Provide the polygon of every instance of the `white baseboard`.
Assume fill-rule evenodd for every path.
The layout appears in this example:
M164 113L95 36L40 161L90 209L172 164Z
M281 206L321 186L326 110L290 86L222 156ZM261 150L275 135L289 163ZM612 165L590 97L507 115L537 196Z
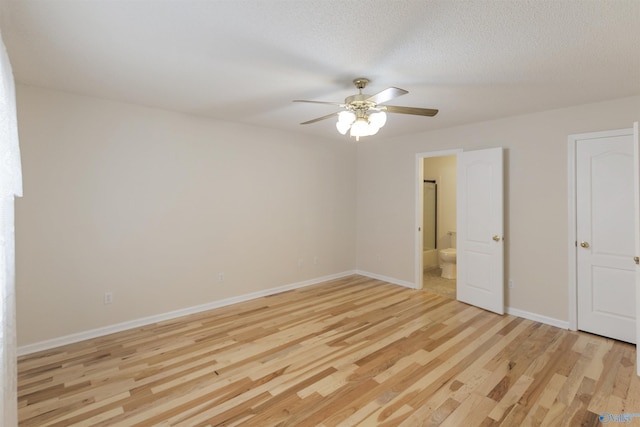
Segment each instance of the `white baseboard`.
M356 274L384 281L389 283L394 284L413 289L416 289L415 284L411 282L405 281L398 279L364 271L360 270L356 270L355 273Z
M506 313L512 315L534 321L549 325L563 329L569 329L569 322L560 320L553 318L525 311L509 307L505 308Z
M546 316L509 307L505 307L505 312L508 314L534 321L556 327L563 329L569 329L569 322L560 320ZM413 289L416 289L415 284L410 282L405 281L361 270L356 270L355 273L364 276L388 282L394 284Z
M355 274L361 275L412 289L416 289L414 283L360 270L352 270L273 288L215 301L200 305L142 318L81 332L18 347L17 354L21 356L37 352L118 332L209 310L287 291L317 284ZM505 307L505 313L564 329L569 329L569 322L509 307Z
M569 329L569 322L560 320L542 315L521 310L509 307L505 307L505 312L508 314L545 324L563 329ZM388 282L394 284L413 289L416 289L415 284L413 283L365 271L360 270L356 270L355 273L364 276Z
M276 294L291 290L313 285L355 274L358 274L354 271L346 271L344 272L268 289L215 301L203 304L156 315L146 317L85 331L39 342L18 347L16 355L21 356L69 344L103 336L114 333L159 322L230 305L262 297Z

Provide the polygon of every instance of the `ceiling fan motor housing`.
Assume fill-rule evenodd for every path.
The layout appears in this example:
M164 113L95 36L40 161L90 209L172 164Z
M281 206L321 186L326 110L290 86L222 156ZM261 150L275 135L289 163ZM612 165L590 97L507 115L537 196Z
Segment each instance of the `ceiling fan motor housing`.
M370 80L366 78L358 78L353 80L353 83L358 90L359 90L359 94L348 96L345 100L346 108L350 110L355 112L360 118L370 109L375 107L377 105L371 101L365 101L372 96L371 95L363 94L362 90L367 86Z
M372 96L364 94L358 94L354 95L345 98L345 105L348 109L356 112L361 110L366 111L372 108L376 108L376 103L366 100Z

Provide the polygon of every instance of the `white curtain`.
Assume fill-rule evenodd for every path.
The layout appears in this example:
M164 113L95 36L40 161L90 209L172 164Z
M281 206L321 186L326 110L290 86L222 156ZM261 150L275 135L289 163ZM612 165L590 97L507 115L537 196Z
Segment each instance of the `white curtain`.
M14 222L14 197L22 195L22 179L16 111L15 87L11 68L5 46L0 35L0 299L0 425L7 427L17 426L17 356L15 297L15 245Z

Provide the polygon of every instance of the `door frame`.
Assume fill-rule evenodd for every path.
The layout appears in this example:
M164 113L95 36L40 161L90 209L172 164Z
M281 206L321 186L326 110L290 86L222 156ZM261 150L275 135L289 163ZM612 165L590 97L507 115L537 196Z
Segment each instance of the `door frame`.
M568 251L568 291L569 313L569 330L576 331L578 318L577 313L578 309L577 292L577 214L576 204L577 200L576 193L576 159L577 145L579 140L595 139L629 135L633 135L633 127L629 128L569 135L568 141L568 228L569 226L567 243Z
M423 159L433 157L439 157L455 155L463 151L462 147L457 149L416 153L415 158L415 177L414 181L415 189L415 231L416 229L414 250L415 256L415 272L414 289L422 289L423 283L423 241L422 237L423 233L422 229L423 207L423 190L424 170ZM456 205L456 210L459 208Z

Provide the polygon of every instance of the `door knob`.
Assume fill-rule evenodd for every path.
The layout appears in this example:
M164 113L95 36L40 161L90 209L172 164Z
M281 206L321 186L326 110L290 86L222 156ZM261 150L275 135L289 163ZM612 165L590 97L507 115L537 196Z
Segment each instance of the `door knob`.
M590 246L588 242L582 241L580 244L581 247L584 248L589 248L589 246Z
M500 240L500 237L498 235L494 235L492 239L497 242L501 241Z

